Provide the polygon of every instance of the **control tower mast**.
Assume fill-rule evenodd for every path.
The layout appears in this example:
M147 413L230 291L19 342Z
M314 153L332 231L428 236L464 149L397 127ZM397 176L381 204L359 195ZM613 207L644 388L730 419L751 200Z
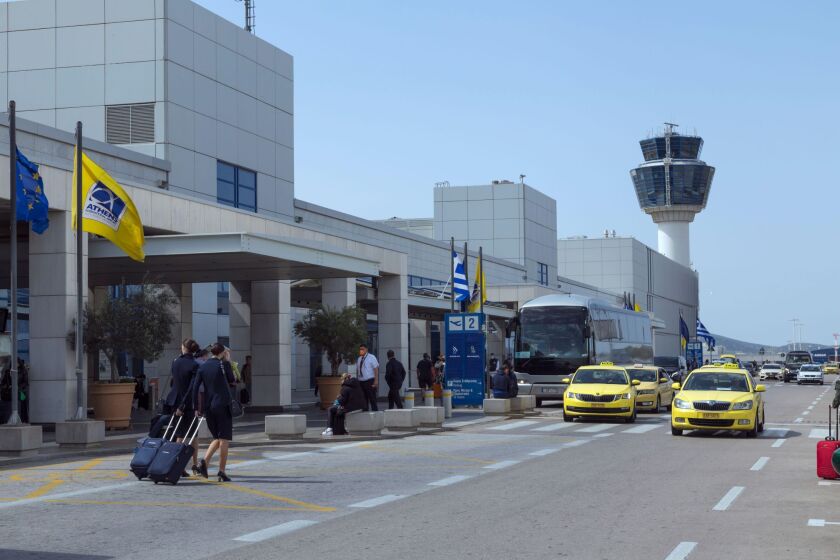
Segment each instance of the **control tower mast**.
M690 248L689 225L697 214L705 208L715 169L698 159L704 142L700 136L682 136L674 130L678 125L666 122L662 135L639 141L645 162L630 172L641 208L658 224L658 249L660 253L685 266L690 266Z

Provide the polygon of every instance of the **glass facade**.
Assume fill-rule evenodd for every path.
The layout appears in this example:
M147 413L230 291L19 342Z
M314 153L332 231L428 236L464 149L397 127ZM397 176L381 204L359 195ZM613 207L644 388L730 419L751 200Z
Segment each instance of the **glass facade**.
M217 201L222 204L255 212L257 208L257 180L255 172L217 160Z
M548 265L543 263L537 262L538 266L539 284L542 285L547 286L549 282Z
M674 165L669 166L671 190L670 205L705 205L715 169L699 162L698 164ZM630 172L641 208L648 208L668 205L666 198L665 170L664 166L659 166L638 168Z
M674 159L697 159L702 151L703 142L702 138L693 136L685 136L673 135L671 138L671 157ZM653 161L666 158L666 141L665 137L658 137L639 141L645 161Z

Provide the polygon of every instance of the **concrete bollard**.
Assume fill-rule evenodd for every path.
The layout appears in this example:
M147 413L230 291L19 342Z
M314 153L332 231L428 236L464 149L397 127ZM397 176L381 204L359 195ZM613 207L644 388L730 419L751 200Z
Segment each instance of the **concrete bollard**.
M403 400L404 408L409 409L413 409L415 406L415 394L411 391L407 391L405 395Z
M452 390L443 390L442 395L443 406L445 415L445 418L452 418Z
M424 394L425 406L434 407L434 391L432 390L428 390L424 392Z

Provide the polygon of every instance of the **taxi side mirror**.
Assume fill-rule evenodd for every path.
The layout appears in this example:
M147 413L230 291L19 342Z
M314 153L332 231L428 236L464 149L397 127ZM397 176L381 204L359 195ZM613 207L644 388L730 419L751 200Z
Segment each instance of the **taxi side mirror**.
M765 385L757 385L755 388L755 392L765 392L766 390L766 389Z
M680 390L681 386L681 384L676 382L671 385L672 389L676 390Z
M661 383L665 383L669 381L668 378L663 377L659 379L660 384Z
M637 386L641 384L640 380L636 379L633 379L631 382L632 387L633 386Z
M564 378L561 380L561 384L566 384L566 385L570 384L571 381L570 378Z

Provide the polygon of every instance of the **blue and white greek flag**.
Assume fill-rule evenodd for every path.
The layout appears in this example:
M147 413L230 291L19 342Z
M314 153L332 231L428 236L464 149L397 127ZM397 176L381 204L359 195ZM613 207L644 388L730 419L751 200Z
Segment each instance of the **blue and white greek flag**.
M465 274L463 261L457 252L453 252L452 255L454 267L453 290L455 301L469 301L470 297L470 292L467 279Z
M708 330L698 318L696 325L696 334L697 338L705 340L708 345L710 350L714 349L716 341L715 339Z

